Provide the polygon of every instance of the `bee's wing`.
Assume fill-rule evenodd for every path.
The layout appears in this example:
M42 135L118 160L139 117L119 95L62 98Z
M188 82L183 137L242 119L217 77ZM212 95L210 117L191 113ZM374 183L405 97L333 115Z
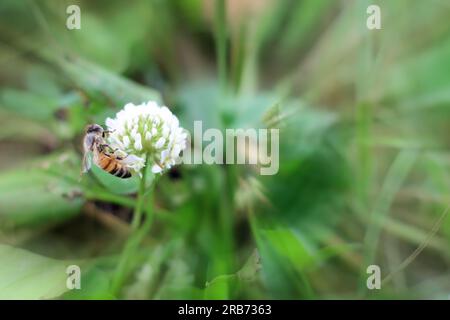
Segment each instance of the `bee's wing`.
M126 157L120 160L122 164L126 165L128 169L130 169L133 171L131 172L136 172L141 176L140 170L144 165L145 161L144 159L134 155L127 155Z
M136 162L143 161L143 159L137 156L133 155L128 155L124 157L121 160L122 163L129 166L133 166Z
M90 169L92 166L92 161L93 155L92 151L89 151L84 153L82 161L82 169L81 173L87 173Z

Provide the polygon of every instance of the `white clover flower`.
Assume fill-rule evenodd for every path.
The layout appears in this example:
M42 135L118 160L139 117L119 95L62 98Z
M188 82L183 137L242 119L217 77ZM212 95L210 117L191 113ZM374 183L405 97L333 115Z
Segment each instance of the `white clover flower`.
M147 156L153 173L160 173L179 162L181 151L186 148L186 141L187 135L183 128L179 127L179 122L176 116L165 106L159 106L155 101L151 101L138 105L130 103L126 104L124 108L116 114L114 119L106 118L106 125L111 132L109 137L111 145L130 155L126 158L133 157L133 161L130 161L132 169L138 172L143 168Z

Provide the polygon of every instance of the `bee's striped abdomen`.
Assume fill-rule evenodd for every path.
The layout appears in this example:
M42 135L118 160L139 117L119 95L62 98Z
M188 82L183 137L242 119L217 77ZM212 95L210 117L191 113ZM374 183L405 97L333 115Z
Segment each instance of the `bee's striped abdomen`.
M121 178L130 178L131 176L131 174L129 170L122 166L120 169L119 167L119 169L115 175Z
M130 178L131 176L131 172L122 164L115 158L108 156L110 155L101 154L100 157L99 162L99 166L105 171L120 178Z
M122 165L120 163L116 162L116 166L110 173L118 177L123 178L127 178L131 177L131 174L129 170Z

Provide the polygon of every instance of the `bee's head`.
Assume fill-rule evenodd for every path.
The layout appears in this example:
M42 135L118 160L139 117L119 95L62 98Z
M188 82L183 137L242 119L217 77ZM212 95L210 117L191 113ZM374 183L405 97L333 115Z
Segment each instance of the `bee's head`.
M88 125L86 129L86 133L90 133L103 134L104 130L100 125L96 124L90 124L92 125Z

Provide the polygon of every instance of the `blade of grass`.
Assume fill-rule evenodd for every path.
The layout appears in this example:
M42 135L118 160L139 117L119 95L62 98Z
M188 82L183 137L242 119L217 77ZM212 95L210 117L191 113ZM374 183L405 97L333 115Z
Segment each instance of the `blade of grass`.
M361 269L359 288L361 294L365 288L366 269L368 265L374 264L380 236L385 219L389 212L396 195L413 166L417 158L418 154L416 150L402 150L396 157L389 169L383 184L378 198L375 203L374 208L371 213L370 218L370 223L366 232L364 243L364 262Z
M410 256L409 256L394 270L383 279L381 283L382 286L389 282L396 274L403 270L414 261L417 257L427 246L439 229L444 221L449 211L450 206L448 206L443 213L435 223L432 228L427 237L413 252Z
M216 21L215 30L216 53L218 68L218 75L221 88L224 93L227 89L227 36L226 17L225 0L215 0L215 23Z

